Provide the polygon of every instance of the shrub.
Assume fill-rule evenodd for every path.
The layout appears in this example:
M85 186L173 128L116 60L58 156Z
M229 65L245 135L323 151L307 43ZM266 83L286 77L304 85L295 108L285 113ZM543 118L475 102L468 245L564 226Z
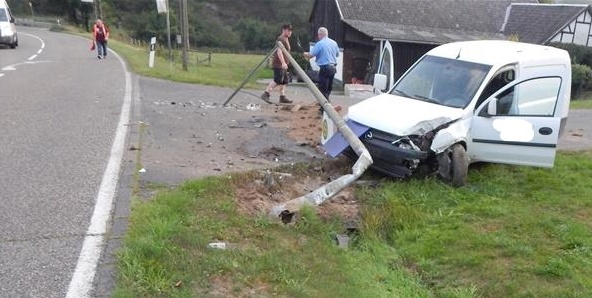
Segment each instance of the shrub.
M592 84L589 82L592 78L592 69L590 66L581 64L572 64L572 80L571 93L573 99L576 99L581 95L583 91L588 91L592 90Z

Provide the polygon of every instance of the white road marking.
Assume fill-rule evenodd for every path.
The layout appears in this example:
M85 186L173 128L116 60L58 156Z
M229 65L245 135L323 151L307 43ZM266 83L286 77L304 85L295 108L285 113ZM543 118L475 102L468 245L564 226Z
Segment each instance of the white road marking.
M38 40L41 44L40 48L37 52L37 54L32 56L27 59L29 61L34 60L38 55L42 53L45 46L43 39L36 35L25 33L20 33L18 34L29 36L38 39ZM18 63L20 64L16 64L8 66L2 68L3 71L12 71L16 70L16 66L23 63ZM2 73L0 73L0 77L4 76L4 74Z
M6 66L1 70L6 71L15 71L19 65L28 65L42 63L49 63L52 61L36 61L30 62L24 62L11 65Z
M68 289L66 298L79 298L90 297L93 287L92 287L98 263L104 246L105 236L107 229L107 225L111 215L123 156L131 109L132 89L131 75L128 71L125 64L118 54L110 50L113 55L117 57L124 70L125 76L125 93L116 135L111 150L110 158L99 189L90 225L88 228L75 270Z

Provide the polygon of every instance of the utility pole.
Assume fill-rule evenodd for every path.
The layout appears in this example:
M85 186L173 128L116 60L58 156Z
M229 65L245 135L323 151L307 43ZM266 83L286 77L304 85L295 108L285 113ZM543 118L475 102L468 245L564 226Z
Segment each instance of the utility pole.
M166 0L166 19L167 33L167 37L168 55L169 65L172 61L171 48L171 39L170 20L170 11L169 0Z
M171 40L170 19L170 13L169 0L156 0L157 10L158 14L165 13L166 15L166 22L167 36L168 54L167 56L170 63L172 62L171 49Z
M188 55L189 39L188 32L189 34L188 25L188 17L187 0L179 0L181 8L181 23L182 45L182 58L183 70L188 71Z
M98 4L98 11L99 17L100 19L104 19L103 16L101 1L102 0L97 0Z

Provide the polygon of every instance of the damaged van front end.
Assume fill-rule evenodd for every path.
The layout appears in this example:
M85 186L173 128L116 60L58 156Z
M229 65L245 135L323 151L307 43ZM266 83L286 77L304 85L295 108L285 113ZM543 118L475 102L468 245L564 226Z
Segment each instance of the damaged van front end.
M441 155L452 145L459 142L464 142L463 138L468 127L462 117L462 109L438 106L397 96L392 97L387 94L382 94L349 108L347 123L356 133L368 150L374 161L372 168L387 175L397 178L406 178L417 172L428 173L437 172L439 167L438 158L442 159ZM339 141L341 138L338 133L323 145L326 151L333 157L343 153L353 158L353 151L349 150L347 144ZM387 110L394 112L388 113L380 113ZM377 107L384 109L372 110Z

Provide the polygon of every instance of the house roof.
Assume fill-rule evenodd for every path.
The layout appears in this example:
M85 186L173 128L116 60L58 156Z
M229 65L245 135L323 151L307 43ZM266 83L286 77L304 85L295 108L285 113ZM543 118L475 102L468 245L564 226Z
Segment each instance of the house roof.
M431 44L442 44L457 41L475 40L484 39L505 39L504 35L500 33L447 29L422 27L406 25L375 22L356 20L347 20L344 22L376 40L384 40Z
M513 2L530 3L539 3L535 0L431 0L335 0L337 4L344 22L361 32L376 39L383 39L437 44L455 41L491 38L505 38L500 32L508 6Z
M589 5L563 5L541 4L537 5L525 4L511 4L506 21L502 29L505 35L516 35L520 41L530 43L545 44L565 27L575 20L579 16L586 11L590 11Z

